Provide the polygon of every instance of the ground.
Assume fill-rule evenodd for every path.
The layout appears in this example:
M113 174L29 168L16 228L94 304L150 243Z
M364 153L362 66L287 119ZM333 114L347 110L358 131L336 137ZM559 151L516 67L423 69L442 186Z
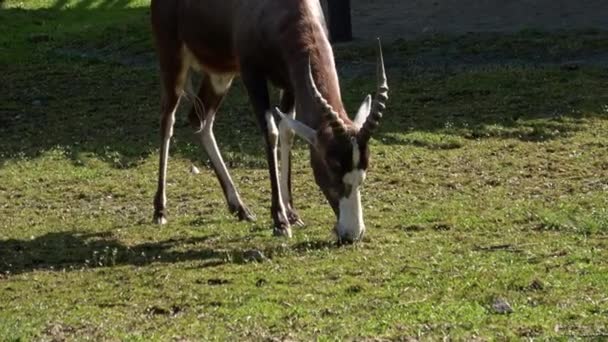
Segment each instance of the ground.
M299 141L295 153L294 180L295 204L306 224L289 240L272 237L269 213L270 197L261 139L240 81L232 89L217 121L218 141L245 201L258 216L257 223L237 222L227 211L219 185L194 139L183 112L178 118L169 167L169 225L161 227L152 224L152 202L157 176L159 89L145 1L4 1L0 16L5 31L0 37L0 220L0 337L7 340L313 340L399 340L588 339L603 340L608 336L608 142L608 75L603 56L608 50L608 32L601 27L548 32L531 28L522 31L443 34L385 41L385 49L391 93L383 124L371 144L372 162L362 194L368 233L363 243L338 247L331 233L333 214L312 180L306 147ZM363 41L335 46L345 106L354 110L374 86L374 44ZM201 169L200 175L190 172L192 164Z
M472 32L516 32L529 29L542 30L584 29L595 28L608 29L608 2L601 0L585 0L579 1L557 0L433 0L351 0L352 7L353 33L357 39L370 39L380 36L390 40L402 38L410 39L433 34L464 34Z

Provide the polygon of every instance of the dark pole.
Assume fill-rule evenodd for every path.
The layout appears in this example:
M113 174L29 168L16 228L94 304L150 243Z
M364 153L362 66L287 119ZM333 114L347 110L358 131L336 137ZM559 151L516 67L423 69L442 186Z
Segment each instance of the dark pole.
M329 17L329 29L332 42L343 42L352 40L351 9L350 0L327 0L327 4Z

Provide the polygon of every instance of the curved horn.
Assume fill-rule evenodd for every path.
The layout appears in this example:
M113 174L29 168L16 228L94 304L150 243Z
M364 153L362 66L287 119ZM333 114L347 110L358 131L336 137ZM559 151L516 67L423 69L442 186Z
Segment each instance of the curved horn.
M316 104L319 109L326 118L332 128L332 130L336 136L343 135L346 131L346 127L343 120L339 116L338 114L327 101L319 91L315 83L312 72L310 57L307 65L308 81L309 90L313 93L313 97Z
M365 143L369 141L374 131L378 126L383 115L382 113L386 107L386 102L388 99L388 88L381 44L379 37L378 40L378 49L377 72L377 90L372 103L370 113L358 134L358 138L360 142Z

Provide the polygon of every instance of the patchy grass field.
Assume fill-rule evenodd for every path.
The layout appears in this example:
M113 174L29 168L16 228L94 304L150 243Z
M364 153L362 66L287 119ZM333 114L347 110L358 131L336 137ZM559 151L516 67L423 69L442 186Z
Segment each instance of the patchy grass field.
M112 340L218 340L387 338L456 339L578 338L603 340L608 334L608 74L606 59L608 33L601 31L472 35L385 43L391 96L383 127L372 144L373 162L363 194L368 235L358 246L337 247L330 232L334 216L313 182L304 145L300 143L294 155L296 207L307 224L290 240L272 238L268 208L270 196L262 143L241 84L235 84L221 112L217 126L218 140L246 202L259 218L255 224L237 222L228 214L219 186L183 115L179 115L169 168L169 225L160 228L151 224L157 170L159 91L145 1L5 1L0 12L3 33L0 37L0 255L0 339L9 340L107 339ZM372 42L336 48L346 106L353 109L374 87ZM199 175L189 173L192 163L202 169Z

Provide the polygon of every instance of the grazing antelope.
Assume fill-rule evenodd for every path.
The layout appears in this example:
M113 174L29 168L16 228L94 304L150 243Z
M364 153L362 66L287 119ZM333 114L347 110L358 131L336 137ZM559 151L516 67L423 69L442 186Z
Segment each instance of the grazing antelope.
M389 94L380 45L378 41L378 85L374 100L369 94L359 109L354 122L349 119L342 102L334 58L319 0L151 0L151 22L159 60L163 91L161 121L161 145L158 187L154 202L154 220L160 224L166 223L166 178L170 139L172 135L176 109L183 93L188 71L190 67L204 75L197 97L203 104L190 110L189 120L196 129L225 195L229 209L241 219L252 220L253 216L241 200L216 144L213 131L213 124L217 111L235 76L240 74L264 137L272 192L271 212L275 235L291 236L290 224L301 224L292 202L290 170L290 151L295 133L310 145L311 164L316 182L328 200L337 217L335 228L340 241L354 241L360 239L365 231L360 196L360 187L364 180L369 161L368 141L378 125ZM279 108L271 108L268 86L269 81L282 90ZM277 148L280 136L281 142L280 153L281 175L279 179ZM279 126L275 125L275 114L280 117Z

